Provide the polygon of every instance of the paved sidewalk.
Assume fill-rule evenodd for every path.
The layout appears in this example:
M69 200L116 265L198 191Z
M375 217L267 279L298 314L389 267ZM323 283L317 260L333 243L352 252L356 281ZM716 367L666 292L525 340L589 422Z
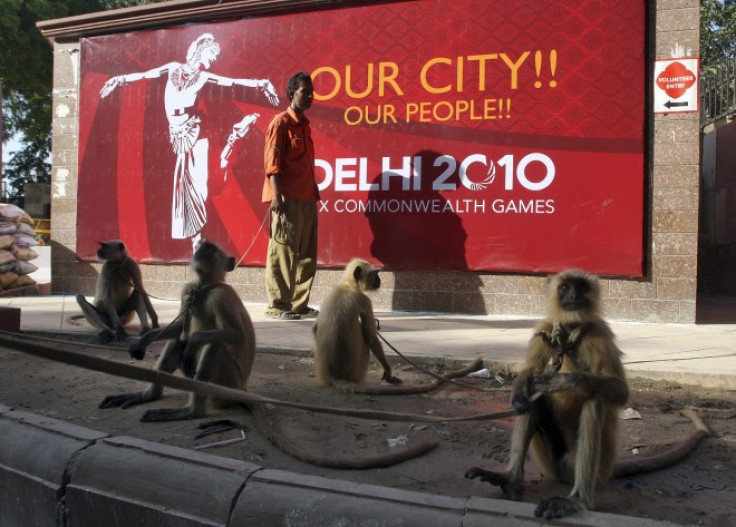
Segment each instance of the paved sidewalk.
M666 324L612 321L611 326L625 355L624 360L630 376L639 376L719 388L736 386L736 324ZM407 356L446 361L468 361L481 356L489 369L513 368L523 359L536 319L520 317L481 316L427 313L376 312L381 324L381 333L394 347ZM69 295L50 295L0 298L0 306L21 308L21 330L95 332L85 320L69 320L82 314L74 297ZM266 304L246 303L247 308L253 320L259 349L308 353L312 346L312 318L295 321L276 320L265 317ZM161 324L171 322L178 312L179 301L152 299ZM387 356L394 353L387 348Z

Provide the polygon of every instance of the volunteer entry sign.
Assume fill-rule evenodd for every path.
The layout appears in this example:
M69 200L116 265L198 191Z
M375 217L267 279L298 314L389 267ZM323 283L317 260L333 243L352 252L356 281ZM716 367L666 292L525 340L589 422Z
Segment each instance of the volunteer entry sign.
M604 0L526 1L423 0L315 11L94 37L81 42L81 82L77 250L80 259L94 259L98 240L121 238L135 259L145 262L188 262L197 238L213 239L246 265L264 265L268 238L267 205L262 202L264 133L273 115L287 107L286 82L292 73L303 69L313 75L315 94L309 116L316 150L316 173L321 195L319 206L319 264L338 267L359 256L393 269L477 270L507 272L551 272L575 266L600 274L642 275L645 153L645 2L626 0L615 9Z

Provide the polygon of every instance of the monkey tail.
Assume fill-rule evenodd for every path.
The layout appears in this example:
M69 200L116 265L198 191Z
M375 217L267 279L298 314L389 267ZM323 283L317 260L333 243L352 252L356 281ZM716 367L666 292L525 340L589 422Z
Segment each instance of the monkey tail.
M423 455L436 447L438 443L432 439L422 441L411 447L395 452L360 458L352 457L337 457L333 455L319 455L310 453L288 441L280 431L274 426L267 403L255 403L251 407L257 423L266 437L276 446L291 456L308 463L327 468L357 470L386 467Z
M708 426L694 409L685 409L680 413L685 417L689 418L695 427L694 431L685 439L668 450L661 453L641 458L629 459L617 462L614 467L612 476L616 478L624 477L651 472L670 466L682 460L691 453L702 439L712 435Z
M482 358L478 357L474 361L464 368L448 372L443 375L437 377L435 381L425 384L388 385L372 386L355 385L352 389L352 393L364 395L405 395L426 393L434 390L438 388L447 381L464 376L481 368L483 364Z

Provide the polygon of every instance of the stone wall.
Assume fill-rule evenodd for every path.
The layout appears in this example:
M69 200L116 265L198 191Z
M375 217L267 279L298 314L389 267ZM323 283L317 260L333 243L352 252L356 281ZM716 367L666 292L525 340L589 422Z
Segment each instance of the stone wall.
M657 322L694 323L696 306L699 185L699 122L697 113L650 115L646 188L647 208L644 227L647 261L644 278L607 277L602 280L605 314L613 319ZM79 58L79 40L57 37L63 30L44 34L52 40L54 54L52 216L53 265L53 292L93 294L98 265L77 262L75 256L76 237ZM537 316L544 311L543 293L545 277L513 274L385 272L383 290L374 297L375 309ZM651 91L651 62L656 59L699 56L699 2L695 0L661 0L649 2L650 59L647 89ZM175 298L190 272L185 265L143 265L144 280L150 294L165 298ZM237 268L229 280L245 301L265 302L263 268ZM313 292L313 303L317 305L341 273L333 270L319 270Z

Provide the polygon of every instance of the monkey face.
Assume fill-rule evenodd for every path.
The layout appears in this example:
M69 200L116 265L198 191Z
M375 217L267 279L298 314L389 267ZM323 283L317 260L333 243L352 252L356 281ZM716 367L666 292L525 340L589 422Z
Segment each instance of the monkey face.
M123 242L119 240L112 240L104 242L97 242L100 246L96 253L96 255L99 260L112 261L122 258L125 253L125 246Z
M367 291L368 290L375 290L380 287L381 281L378 275L380 270L365 260L357 259L353 259L346 268L346 274L344 280L348 282L359 290Z
M562 281L558 286L557 293L559 304L565 311L581 311L588 310L591 305L590 295L591 291L589 281L582 278L569 278Z
M597 277L578 269L569 269L551 277L547 288L547 304L549 317L554 320L565 323L583 323L598 316L600 297L600 285Z
M219 277L224 274L233 270L235 266L235 259L229 255L216 244L205 239L197 249L192 258L192 268L201 276L214 276Z
M367 274L365 281L365 290L376 290L380 287L381 283L378 269L371 271Z

